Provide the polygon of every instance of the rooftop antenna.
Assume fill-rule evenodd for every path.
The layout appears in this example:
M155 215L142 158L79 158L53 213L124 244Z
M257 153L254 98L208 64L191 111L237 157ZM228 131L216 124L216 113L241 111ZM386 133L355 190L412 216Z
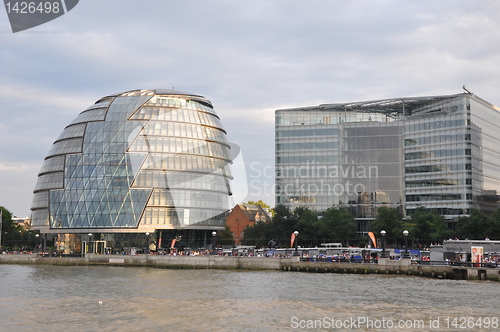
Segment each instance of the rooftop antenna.
M465 85L463 85L463 90L464 90L468 93L474 96L474 93L473 93L467 89Z

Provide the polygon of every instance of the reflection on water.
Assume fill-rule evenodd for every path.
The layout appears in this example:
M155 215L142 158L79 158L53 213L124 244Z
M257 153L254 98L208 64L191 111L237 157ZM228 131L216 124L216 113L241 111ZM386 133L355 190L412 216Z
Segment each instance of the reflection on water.
M271 331L314 330L318 329L293 329L292 318L298 321L321 320L325 317L344 320L353 317L367 317L380 320L422 320L426 322L425 328L404 330L409 331L451 331L442 320L446 317L499 317L500 285L494 282L483 281L479 282L444 280L401 276L324 274L269 271L183 270L89 266L44 266L0 265L0 316L2 332L45 331L206 331ZM429 318L441 317L440 329L429 329ZM348 330L357 331L374 330L359 326Z

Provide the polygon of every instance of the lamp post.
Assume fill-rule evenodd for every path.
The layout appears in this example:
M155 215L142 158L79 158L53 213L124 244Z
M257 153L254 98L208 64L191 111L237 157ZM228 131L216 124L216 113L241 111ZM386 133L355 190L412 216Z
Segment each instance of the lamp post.
M404 229L403 234L405 238L405 253L403 257L404 258L411 258L409 257L408 244L408 235L409 233L406 229L405 231Z
M93 234L92 233L88 233L88 242L87 253L91 253L91 249L92 239Z
M40 235L39 234L35 234L35 244L36 252L39 253L38 240Z
M299 233L298 231L294 231L294 233L293 233L295 236L294 242L295 246L295 251L293 255L294 256L299 256L298 247L298 237Z
M212 239L212 251L215 256L217 254L216 247L216 237L217 233L218 232L214 231L212 233L213 238Z
M145 247L144 253L149 254L149 239L150 233L148 232L146 232L145 235L146 246Z
M387 258L386 253L386 232L387 231L383 230L379 233L381 234L381 239L382 251L381 258Z

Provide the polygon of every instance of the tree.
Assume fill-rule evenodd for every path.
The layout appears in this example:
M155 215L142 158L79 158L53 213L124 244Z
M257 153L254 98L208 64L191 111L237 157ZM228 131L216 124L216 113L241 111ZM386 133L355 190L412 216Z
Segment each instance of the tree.
M299 231L299 244L303 247L311 247L318 246L323 242L340 241L347 242L357 238L357 226L350 213L346 209L342 208L333 207L326 210L322 219L319 219L317 212L306 207L296 207L292 213L286 205L278 204L275 209L275 214L270 223L259 222L245 228L243 242L246 245L266 246L272 240L277 242L278 247L289 247L291 234L295 231Z
M279 247L289 247L291 234L295 231L300 231L299 240L302 246L311 246L315 241L314 224L317 220L317 213L304 207L297 207L292 213L286 205L278 204L275 209L275 213L270 223L257 222L252 226L246 227L244 231L244 237L242 242L246 245L266 246L272 240L276 242Z
M296 215L294 215L286 205L278 204L275 208L275 213L270 224L270 234L271 238L277 242L279 246L285 247L289 246L289 240L291 233L297 230L297 222Z
M377 216L375 220L371 224L370 230L376 234L380 234L380 231L385 230L386 232L386 237L387 241L393 240L394 246L397 246L398 240L403 240L403 235L402 233L406 225L402 221L402 216L396 209L390 208L386 206L381 206L377 211Z
M2 213L1 240L1 244L5 247L17 246L21 244L23 236L24 231L22 227L12 221L12 213L4 207L0 205L0 209Z
M242 245L254 245L258 247L264 247L268 243L270 238L268 234L269 232L269 225L262 221L257 221L253 226L248 225L244 228L243 232Z
M4 207L0 205L0 209L2 214L2 232L7 232L11 231L15 229L15 226L12 220L12 213Z
M321 240L321 242L344 241L356 238L357 236L357 226L350 213L345 208L331 207L324 212L322 219L317 221L315 225L315 230L318 236Z
M446 225L442 216L431 212L427 210L423 206L419 206L415 211L410 217L410 221L413 226L413 233L415 238L419 240L423 244L438 243L447 238L451 237L451 231L448 230Z
M234 237L233 233L230 229L230 228L226 223L225 228L225 230L218 233L216 237L217 237L217 244L224 245L234 245Z
M317 212L310 209L306 207L297 207L293 212L293 219L297 221L296 226L296 230L299 231L299 242L302 247L312 247L316 243L317 239L316 233L314 227L315 224L318 220ZM291 237L293 231L289 233Z
M488 233L489 238L493 240L500 240L500 209L497 209L493 214L490 219L491 223L490 225L490 229Z
M483 239L489 236L492 231L494 227L494 223L479 211L475 209L472 209L469 217L461 217L458 219L457 230L457 234L460 238L477 239ZM494 214L498 215L496 210Z
M246 203L243 204L246 205L253 205L262 206L260 207L265 208L270 209L271 207L261 200L257 201L249 201Z
M280 246L289 246L289 238L291 233L296 230L296 226L297 222L293 214L287 206L280 204L276 206L274 215L271 222L267 223L260 221L256 222L253 226L249 226L245 227L242 242L245 245L254 245L258 247L266 246L272 239Z

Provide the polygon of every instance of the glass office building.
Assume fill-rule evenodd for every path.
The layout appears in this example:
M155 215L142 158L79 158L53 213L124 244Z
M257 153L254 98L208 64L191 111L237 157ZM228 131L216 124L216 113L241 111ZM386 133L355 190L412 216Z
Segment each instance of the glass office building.
M32 204L32 228L44 234L78 234L81 247L92 241L92 251L102 252L104 248L143 247L146 240L148 248L152 242L155 246L168 248L173 238L193 248L206 246L207 239L211 241L213 230L224 230L225 213L229 210L230 182L230 146L226 138L226 133L209 100L201 96L174 90L135 90L104 97L78 115L62 132L48 153L39 173ZM62 242L65 252L79 251L78 244ZM80 251L89 250L83 247Z
M400 98L372 101L321 105L317 106L276 110L276 204L286 204L292 209L298 206L306 206L320 213L331 206L341 205L349 209L358 221L358 231L362 233L368 231L370 221L375 218L377 208L383 205L398 209L404 216L411 215L419 205L445 216L452 229L458 217L468 215L471 209L478 209L487 214L498 208L500 184L500 109L471 93L453 95L411 98Z

